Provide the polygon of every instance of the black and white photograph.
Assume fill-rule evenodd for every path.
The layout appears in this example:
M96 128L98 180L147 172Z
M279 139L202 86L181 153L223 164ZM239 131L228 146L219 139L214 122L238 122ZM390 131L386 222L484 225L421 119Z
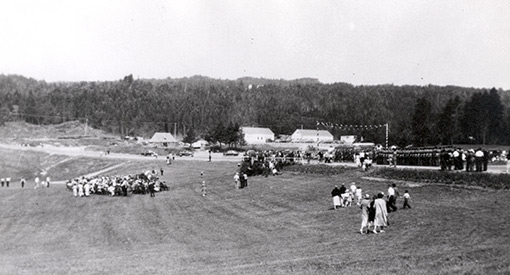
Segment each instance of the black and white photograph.
M510 89L510 2L501 0L383 0L379 1L329 0L44 0L0 1L0 275L115 274L428 274L510 274Z

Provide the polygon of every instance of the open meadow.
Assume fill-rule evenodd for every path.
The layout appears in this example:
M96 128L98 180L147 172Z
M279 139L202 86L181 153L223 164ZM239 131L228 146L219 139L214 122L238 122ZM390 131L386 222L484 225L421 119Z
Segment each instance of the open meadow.
M283 175L272 177L250 177L248 188L235 190L232 177L237 168L237 162L180 160L167 167L162 159L146 161L127 161L108 174L130 174L164 167L165 172L162 178L170 185L170 191L157 193L155 199L145 195L131 195L127 197L112 197L96 195L86 198L76 198L62 185L54 185L49 188L20 188L18 182L0 190L0 274L286 274L290 273L305 274L509 274L510 270L509 191L484 190L443 185L424 185L401 182L397 185L401 193L406 189L410 191L412 209L390 213L390 226L385 233L364 235L359 234L360 210L357 206L333 210L330 193L335 184L355 182L370 194L386 190L389 181L366 179L361 171L349 169L338 175L325 176L283 171ZM207 196L201 196L201 181L207 182Z

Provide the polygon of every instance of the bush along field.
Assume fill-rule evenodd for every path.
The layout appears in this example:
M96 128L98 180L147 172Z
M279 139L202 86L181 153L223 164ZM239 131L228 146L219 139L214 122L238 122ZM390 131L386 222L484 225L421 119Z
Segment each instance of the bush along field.
M461 171L457 172L453 171L423 170L398 169L384 168L379 168L374 170L370 174L371 176L397 180L420 182L421 183L432 183L453 184L486 188L501 189L510 189L510 174L478 173L469 173Z

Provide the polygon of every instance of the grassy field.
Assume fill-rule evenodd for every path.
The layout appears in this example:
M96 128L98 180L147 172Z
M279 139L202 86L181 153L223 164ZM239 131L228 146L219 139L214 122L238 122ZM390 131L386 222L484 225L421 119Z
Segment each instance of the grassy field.
M157 194L155 198L142 195L123 197L94 196L87 198L76 198L61 185L45 189L0 188L0 274L286 274L290 273L307 274L510 274L509 191L479 190L439 185L398 184L399 190L409 189L412 199L412 209L390 213L391 225L384 234L359 235L360 211L355 207L333 210L330 194L334 184L355 182L371 194L386 190L388 181L370 181L363 178L364 174L353 169L338 175L324 176L288 172L276 177L250 177L248 189L235 190L232 177L237 167L235 162L177 161L166 167L163 179L170 184L170 191ZM110 173L128 174L161 167L163 160L129 162ZM201 181L207 181L208 196L201 196Z
M54 181L67 180L77 176L88 174L123 162L122 160L106 158L93 158L75 157L32 151L27 151L4 149L0 148L0 177L11 177L14 185L18 186L20 178L24 177L27 181L28 185L32 186L33 180L36 176L40 176L41 171L46 171L48 176Z

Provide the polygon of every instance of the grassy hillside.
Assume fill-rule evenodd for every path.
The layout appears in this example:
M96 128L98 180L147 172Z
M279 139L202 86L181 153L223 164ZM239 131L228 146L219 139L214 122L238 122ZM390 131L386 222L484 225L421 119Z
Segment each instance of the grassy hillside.
M46 171L48 176L54 181L71 179L71 178L91 173L117 164L123 162L122 160L111 159L107 158L89 158L47 154L42 152L14 150L0 148L0 177L11 177L13 183L18 184L20 178L24 177L27 181L31 181L43 171Z
M508 274L510 270L510 259L508 222L505 218L510 204L507 191L475 190L438 186L399 186L400 190L410 189L413 209L390 213L391 226L384 234L359 235L360 213L357 207L332 210L330 192L334 184L356 181L368 193L386 190L388 182L372 182L361 179L362 174L355 170L327 177L289 172L277 177L251 177L248 189L235 190L232 178L237 163L219 162L177 161L170 166L165 166L164 180L170 183L171 191L156 194L156 198L140 195L125 197L94 196L87 198L75 198L62 186L54 186L48 189L0 188L0 274L289 274ZM131 162L112 172L126 174L160 167L163 160L155 161ZM203 198L200 193L200 184L204 179L208 185L208 194Z

